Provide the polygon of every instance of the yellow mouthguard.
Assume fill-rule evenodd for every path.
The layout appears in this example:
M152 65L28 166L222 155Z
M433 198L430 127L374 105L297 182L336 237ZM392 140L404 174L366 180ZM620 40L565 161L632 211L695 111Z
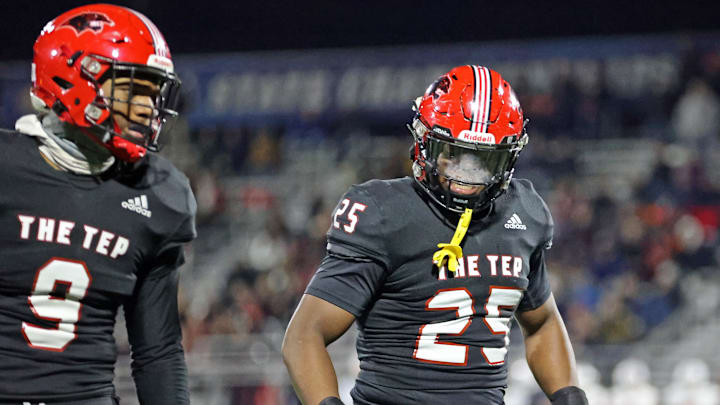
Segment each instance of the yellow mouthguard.
M433 254L433 262L438 268L442 267L445 260L447 260L448 269L453 272L457 271L458 259L463 258L462 249L460 245L468 229L472 215L472 209L466 208L464 213L461 216L453 237L450 243L440 243L437 245L440 249Z

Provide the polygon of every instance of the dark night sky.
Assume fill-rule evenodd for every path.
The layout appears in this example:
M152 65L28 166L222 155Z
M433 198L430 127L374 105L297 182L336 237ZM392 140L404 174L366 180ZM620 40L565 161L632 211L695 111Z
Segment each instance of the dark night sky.
M648 0L605 1L589 0L576 2L545 0L524 1L510 0L477 0L393 1L313 0L275 1L224 1L210 0L188 1L133 0L117 3L137 9L152 19L164 34L174 54L279 49L296 49L484 41L507 39L546 38L573 36L720 31L720 4L716 1ZM61 0L29 2L14 0L3 2L4 23L0 24L0 38L4 39L0 51L0 60L21 60L30 58L32 43L46 22L68 9L87 2Z

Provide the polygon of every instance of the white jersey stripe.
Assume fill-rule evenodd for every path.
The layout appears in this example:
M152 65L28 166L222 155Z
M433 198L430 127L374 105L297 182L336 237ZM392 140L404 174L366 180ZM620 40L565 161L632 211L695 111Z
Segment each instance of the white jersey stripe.
M148 204L146 195L142 195L140 196L141 204L142 208L148 209Z

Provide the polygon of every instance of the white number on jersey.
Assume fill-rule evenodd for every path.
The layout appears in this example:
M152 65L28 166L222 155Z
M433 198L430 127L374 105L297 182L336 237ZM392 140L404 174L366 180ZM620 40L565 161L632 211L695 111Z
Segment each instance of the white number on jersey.
M358 220L357 212L364 212L367 207L365 204L357 203L353 203L351 208L347 215L348 223L343 225L342 228L346 233L353 233L357 224ZM333 219L333 226L337 229L341 229L341 224L338 219L338 217L342 216L350 205L351 201L347 198L342 200L335 213Z
M457 319L442 322L426 324L420 328L413 357L421 361L431 363L463 366L467 365L469 348L467 345L439 341L439 334L459 336L465 332L472 322L474 311L474 305L473 298L468 290L464 288L439 290L426 304L426 310L456 310ZM501 308L515 309L524 294L521 290L509 287L491 286L489 296L484 308L486 313L482 320L492 333L505 335L503 347L495 348L481 347L482 353L487 362L492 365L503 365L509 342L508 332L511 316L503 317L500 312Z
M508 333L510 329L510 321L511 317L502 317L500 310L502 308L513 310L519 303L523 295L523 291L509 287L491 286L489 296L485 308L487 314L483 319L485 323L492 333L496 335L504 335L504 347L494 348L483 347L482 352L487 362L492 365L498 365L503 364L507 353L507 347L510 343Z
M440 343L437 334L462 335L471 323L474 312L473 305L473 298L466 288L442 290L438 291L426 304L426 310L456 310L457 318L452 320L437 323L425 324L420 329L420 334L417 339L414 357L419 360L432 363L456 365L466 365L468 356L468 346L451 343Z
M38 270L32 292L28 299L31 310L37 318L57 323L57 327L51 328L42 327L25 322L22 323L22 332L30 347L52 351L63 351L77 336L75 332L80 316L81 305L80 301L85 295L91 283L91 277L84 262L54 258ZM66 286L67 290L65 298L50 295L58 284Z

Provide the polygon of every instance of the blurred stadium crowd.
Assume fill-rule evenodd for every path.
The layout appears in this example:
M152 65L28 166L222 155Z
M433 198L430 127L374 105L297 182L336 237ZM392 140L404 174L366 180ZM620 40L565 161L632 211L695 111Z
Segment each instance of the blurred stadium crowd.
M510 79L530 120L530 144L522 153L515 176L532 180L552 211L556 225L554 243L547 257L554 290L581 365L581 386L585 386L594 405L720 405L720 342L720 272L720 52L689 52L682 56L680 79L666 91L623 92L604 86L612 72L601 71L601 86L588 90L571 74L541 92ZM410 175L408 149L411 140L402 123L378 125L370 120L350 119L340 125L297 123L259 126L186 128L179 122L165 151L191 179L198 201L198 240L189 248L180 300L193 394L201 404L296 404L278 352L285 326L324 252L326 231L337 200L349 185L371 179ZM511 376L508 405L544 405L520 352L510 352ZM336 354L346 360L338 373L352 379L354 350L351 338L336 343ZM521 340L516 327L512 337L515 344Z

